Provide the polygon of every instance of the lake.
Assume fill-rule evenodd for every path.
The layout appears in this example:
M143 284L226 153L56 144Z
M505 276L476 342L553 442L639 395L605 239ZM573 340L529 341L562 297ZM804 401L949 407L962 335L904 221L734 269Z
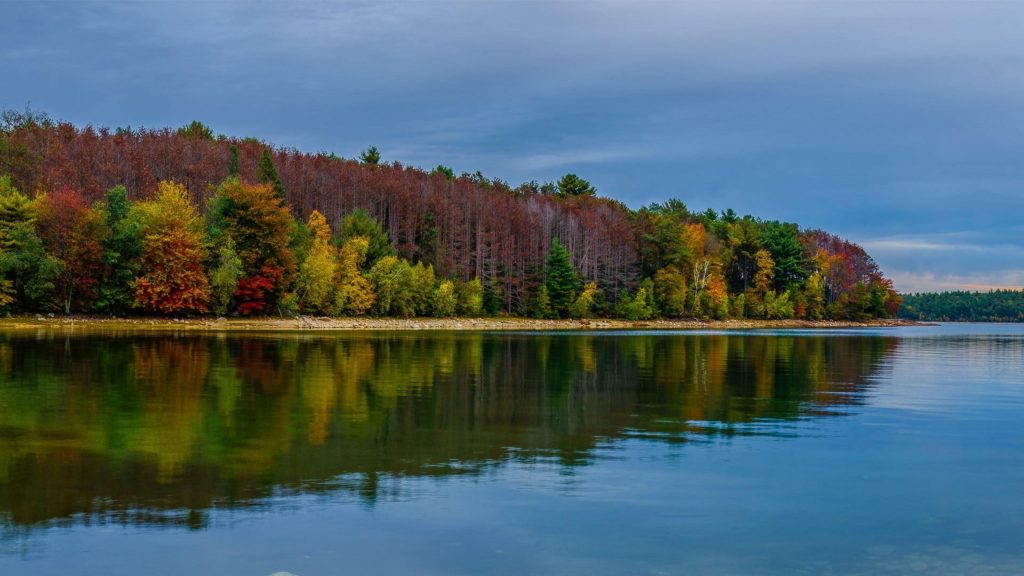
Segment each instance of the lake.
M193 575L476 574L1024 574L1024 325L944 325L928 327L816 331L520 333L476 332L198 334L66 333L59 329L0 333L0 575Z

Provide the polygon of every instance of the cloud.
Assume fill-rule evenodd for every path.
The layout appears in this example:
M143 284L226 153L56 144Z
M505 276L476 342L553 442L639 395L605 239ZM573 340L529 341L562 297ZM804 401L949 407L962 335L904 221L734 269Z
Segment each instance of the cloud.
M937 242L924 239L902 238L891 238L889 239L879 239L866 241L861 243L862 247L870 251L897 251L901 252L910 251L984 251L988 247L981 245Z
M997 289L1024 289L1024 269L1016 269L990 273L965 275L953 274L938 274L930 272L918 273L896 271L889 274L898 290L905 293L948 291L953 290L986 291Z
M32 107L80 124L176 126L197 118L226 134L260 137L279 145L352 156L373 143L391 159L428 168L440 163L511 182L552 180L574 170L605 194L635 207L675 196L695 208L726 208L839 233L865 245L887 272L948 278L998 275L1024 261L1018 224L1024 205L1024 82L1023 3L704 2L518 1L473 2L436 0L429 2L5 2L0 27L0 75L5 81L0 107ZM945 234L968 227L979 231L959 236Z
M649 157L651 152L639 147L624 147L617 149L565 150L543 154L537 154L516 158L513 163L518 169L526 171L540 171L552 168L573 167L639 158Z
M858 241L873 257L901 291L964 290L981 290L1019 286L1022 281L1019 267L1024 261L1024 227L1012 226L953 231L930 234L899 235L883 237L871 237Z
M1008 253L1019 252L1024 256L1024 227L1018 226L1009 227L991 227L975 230L948 231L926 234L905 234L881 237L870 237L858 243L870 252L900 254L913 254L923 252L936 252L959 253L1004 251Z

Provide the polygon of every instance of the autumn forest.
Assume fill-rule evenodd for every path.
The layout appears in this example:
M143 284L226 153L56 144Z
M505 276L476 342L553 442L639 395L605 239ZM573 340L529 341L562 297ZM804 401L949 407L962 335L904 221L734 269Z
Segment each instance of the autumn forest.
M370 147L356 160L275 147L257 139L219 136L198 121L178 129L82 128L35 113L7 111L0 122L0 310L9 313L192 315L470 316L507 315L546 318L620 317L635 320L662 318L864 319L895 316L901 298L865 250L828 232L736 214L732 210L695 212L677 199L635 210L600 195L588 181L570 173L554 183L530 182L514 186L478 173L457 175L444 165L429 171L382 160L376 148Z

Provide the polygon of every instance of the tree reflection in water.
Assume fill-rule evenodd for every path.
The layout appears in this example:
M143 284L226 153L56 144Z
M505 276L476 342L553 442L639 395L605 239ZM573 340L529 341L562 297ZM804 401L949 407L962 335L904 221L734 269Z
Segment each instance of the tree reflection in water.
M586 465L598 444L630 437L662 442L706 441L743 434L792 434L794 419L842 414L860 402L873 374L898 345L895 338L815 336L432 333L378 333L186 336L133 334L68 336L47 333L0 336L0 517L8 531L43 525L98 522L203 528L209 509L266 505L268 495L283 492L347 492L370 504L386 493L387 478L478 474L512 459L550 458L567 467Z

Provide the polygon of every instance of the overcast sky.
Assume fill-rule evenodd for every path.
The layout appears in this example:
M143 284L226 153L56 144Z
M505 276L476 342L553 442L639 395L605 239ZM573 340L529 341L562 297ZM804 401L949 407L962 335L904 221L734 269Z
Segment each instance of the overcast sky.
M0 1L0 107L31 108L80 125L164 127L199 119L221 134L258 137L278 145L351 157L373 143L386 159L429 168L440 163L511 182L554 180L569 171L589 179L601 193L635 207L677 196L693 209L725 209L827 229L864 245L902 291L1024 285L1024 2L626 2L567 1L263 2Z

